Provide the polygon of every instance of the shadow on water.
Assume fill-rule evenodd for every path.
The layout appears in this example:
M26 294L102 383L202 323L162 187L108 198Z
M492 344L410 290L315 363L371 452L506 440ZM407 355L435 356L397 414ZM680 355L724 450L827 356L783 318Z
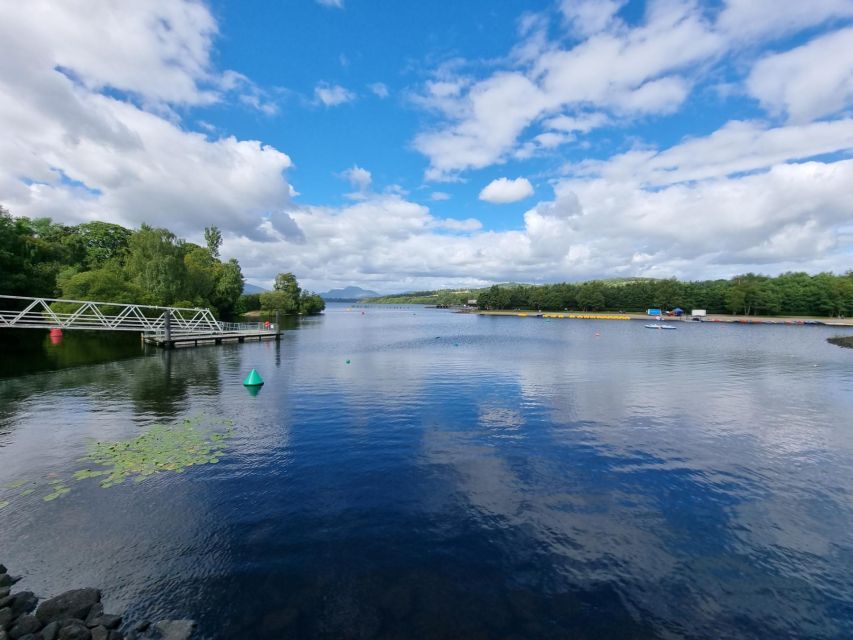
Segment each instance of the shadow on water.
M58 343L54 344L46 330L27 329L23 330L9 329L1 329L0 337L0 379L46 371L52 371L137 357L143 354L144 350L137 332L66 331Z

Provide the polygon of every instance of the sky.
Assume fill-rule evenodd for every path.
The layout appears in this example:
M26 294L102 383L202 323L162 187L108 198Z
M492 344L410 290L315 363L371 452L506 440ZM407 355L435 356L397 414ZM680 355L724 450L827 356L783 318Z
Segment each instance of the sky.
M293 272L305 287L318 291L350 285L386 292L518 282L537 283L619 277L727 278L738 274L853 270L853 0L579 0L383 2L372 0L145 0L0 0L0 203L14 214L74 224L94 220L167 227L183 238L202 244L204 226L216 225L224 232L223 257L239 259L248 282L268 288L277 272Z

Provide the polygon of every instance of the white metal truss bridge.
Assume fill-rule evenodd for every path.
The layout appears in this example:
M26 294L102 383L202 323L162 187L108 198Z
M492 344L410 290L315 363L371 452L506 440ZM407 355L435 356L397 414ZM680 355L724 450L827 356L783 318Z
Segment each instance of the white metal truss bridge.
M266 329L261 324L238 324L218 322L208 308L179 308L117 303L0 295L0 328L125 331L141 332L147 334L181 336L202 335L213 336L230 332L255 332Z

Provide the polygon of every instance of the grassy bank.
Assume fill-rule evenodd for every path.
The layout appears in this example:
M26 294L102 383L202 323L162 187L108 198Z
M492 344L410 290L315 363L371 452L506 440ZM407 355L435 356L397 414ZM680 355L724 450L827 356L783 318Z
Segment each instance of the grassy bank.
M826 340L830 343L839 346L853 349L853 336L835 336Z

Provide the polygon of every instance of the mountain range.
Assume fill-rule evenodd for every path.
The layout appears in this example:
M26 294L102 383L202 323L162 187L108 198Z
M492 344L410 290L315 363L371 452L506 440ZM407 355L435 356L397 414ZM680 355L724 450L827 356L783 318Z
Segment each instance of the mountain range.
M333 289L319 294L324 300L353 301L371 297L377 297L379 294L373 291L364 289L356 286L348 286L340 289Z

